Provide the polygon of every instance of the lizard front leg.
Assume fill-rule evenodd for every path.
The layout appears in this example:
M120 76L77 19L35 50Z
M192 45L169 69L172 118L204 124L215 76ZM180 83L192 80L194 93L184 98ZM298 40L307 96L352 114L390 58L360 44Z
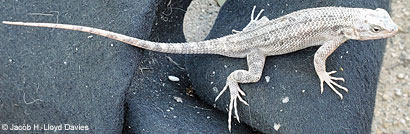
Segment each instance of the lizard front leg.
M238 83L254 83L259 81L261 77L265 61L265 55L262 54L262 52L254 51L247 55L247 57L248 71L244 70L237 70L233 72L227 77L227 81L226 84L223 89L216 98L215 101L217 101L219 97L223 94L226 89L229 88L230 92L230 101L228 115L228 126L229 132L231 129L231 123L232 109L234 108L236 118L237 118L238 122L240 122L237 109L237 99L246 105L249 105L246 101L241 98L241 95L245 97L245 94L240 88Z
M324 43L317 51L314 56L314 64L315 70L320 80L321 94L324 90L323 85L324 81L337 95L339 95L341 99L343 99L343 95L335 89L334 85L348 92L348 89L340 85L333 81L334 80L339 80L344 82L344 79L330 76L332 74L336 73L336 71L326 72L326 61L327 57L333 53L346 39L342 38L334 40L332 40Z

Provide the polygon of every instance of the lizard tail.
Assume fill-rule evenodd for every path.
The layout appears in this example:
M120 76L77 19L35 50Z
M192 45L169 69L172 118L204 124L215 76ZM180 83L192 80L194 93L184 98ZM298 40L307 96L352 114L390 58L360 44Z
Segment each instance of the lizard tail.
M200 42L184 43L161 43L148 41L144 40L113 32L105 30L90 27L74 25L65 24L47 23L40 23L20 22L16 22L4 21L1 23L12 25L32 26L35 27L43 27L63 29L83 32L90 33L102 36L123 42L137 47L153 51L161 52L165 53L184 54L218 54L210 50L216 48L211 46L211 40L207 41Z

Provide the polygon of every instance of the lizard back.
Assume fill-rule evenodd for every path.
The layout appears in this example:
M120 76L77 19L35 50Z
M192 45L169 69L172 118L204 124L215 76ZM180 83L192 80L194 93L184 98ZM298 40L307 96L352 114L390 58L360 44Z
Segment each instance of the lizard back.
M326 38L337 36L343 36L340 29L352 26L356 19L357 14L360 14L361 10L368 10L370 9L337 7L321 7L319 8L311 8L297 11L275 19L271 20L268 22L251 30L228 36L222 38L228 43L222 45L225 49L229 49L245 52L252 49L259 49L263 51L268 55L279 55L295 51L312 46L320 45L328 39ZM231 53L237 53L236 51Z

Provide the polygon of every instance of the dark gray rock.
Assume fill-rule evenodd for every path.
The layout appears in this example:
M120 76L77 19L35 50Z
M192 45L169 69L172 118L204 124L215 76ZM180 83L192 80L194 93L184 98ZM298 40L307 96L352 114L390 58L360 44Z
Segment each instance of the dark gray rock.
M205 133L227 133L226 117L225 113L221 112L202 102L195 96L186 95L186 88L191 85L184 71L168 60L167 55L177 63L183 64L184 55L168 55L139 49L120 42L91 34L65 30L5 25L0 24L0 62L0 124L32 126L29 133L55 133L48 130L33 130L35 125L54 125L67 124L88 126L88 131L63 131L63 133ZM14 21L49 22L84 25L104 29L148 40L166 42L185 42L182 32L182 23L184 12L191 1L181 1L153 0L151 1L141 1L65 2L54 3L50 1L34 2L25 2L9 1L1 3L0 8L2 21L6 20ZM233 133L251 133L250 129L243 124L235 125ZM167 78L170 74L181 78L181 82L170 82ZM28 131L1 131L8 133L25 133Z
M183 66L185 55L166 54L144 50L142 60L138 66L139 69L135 70L135 75L132 81L130 88L127 92L126 103L126 109L124 131L126 133L227 133L227 115L224 113L199 100L195 93L191 96L187 95L193 89L190 82ZM154 22L151 35L149 40L159 42L186 42L182 30L182 24L184 15L190 1L172 1L170 6L166 0L158 3L157 17ZM236 124L232 133L251 133L251 129L244 124ZM168 76L177 76L182 81L174 82L168 80ZM172 62L168 59L172 59L175 63Z
M239 114L243 122L265 133L276 133L272 125L276 123L282 125L277 133L370 133L375 99L376 87L386 41L386 39L366 41L348 41L334 52L327 60L327 71L338 70L334 76L346 78L346 82L341 84L349 89L349 93L339 90L345 96L342 101L327 85L323 94L320 94L319 80L314 70L313 63L313 56L318 47L313 47L292 53L278 56L268 57L265 66L262 78L257 84L241 84L241 88L247 93L246 99L251 106L239 105ZM232 29L240 30L248 24L253 5L257 5L257 10L265 9L264 15L271 19L276 18L300 9L324 6L339 6L389 9L389 1L385 0L367 1L369 0L346 1L339 0L333 1L310 0L306 1L299 0L283 1L268 0L260 1L238 0L231 0L226 2L222 8L214 26L207 39L211 39L230 34ZM247 69L246 60L229 58L216 55L194 55L187 58L186 66L192 83L198 95L208 104L216 104L218 109L225 111L229 102L228 90L216 103L213 101L218 93L211 89L216 88L220 91L225 84L226 78L233 71L239 69ZM282 98L289 97L289 102L282 104ZM270 81L266 82L265 76L270 76Z
M116 41L90 34L64 30L41 28L0 25L0 94L0 124L28 125L45 124L55 125L66 124L88 126L89 131L64 131L75 133L81 132L92 133L215 133L227 133L227 115L212 108L213 101L217 94L212 88L221 89L225 83L226 76L234 70L246 68L246 60L229 58L213 55L188 56L185 67L190 74L190 81L184 71L168 60L167 55L176 62L182 64L185 56L164 54L142 50ZM241 84L247 94L246 99L251 106L239 105L241 119L246 123L239 124L234 121L233 133L252 133L246 124L266 133L273 133L273 123L281 123L280 133L368 133L370 129L376 86L385 40L373 41L349 41L337 50L327 61L328 70L338 70L337 76L344 77L347 82L342 84L350 89L350 93L344 93L345 99L341 101L327 86L324 93L320 95L319 81L314 71L312 62L317 46L289 54L267 58L266 64L262 80L255 84ZM80 2L61 2L55 3L48 1L25 2L13 1L2 2L0 6L0 20L47 22L53 22L84 25L105 29L144 39L163 42L184 42L182 31L182 18L189 1L173 1L169 6L167 1L126 1ZM346 6L375 8L376 7L388 8L388 1L296 1L244 1L227 1L222 9L215 25L208 38L215 38L230 34L232 29L241 29L248 23L252 6L256 5L258 9L265 8L264 14L270 18L275 18L299 9L321 6ZM225 110L229 97L225 94L217 103L218 109ZM195 94L191 97L186 94L186 88L190 89L191 83L198 96L210 105L199 100ZM181 78L181 82L172 82L166 79L170 74ZM289 97L290 101L284 105L281 101L285 97ZM270 76L270 83L265 82L265 76ZM54 132L42 130L33 132ZM25 131L13 131L20 134ZM184 102L177 102L178 98Z
M34 125L55 125L66 124L88 126L89 131L64 131L64 133L121 133L123 124L125 92L129 87L134 71L141 59L141 54L135 52L139 49L120 42L90 34L56 29L14 26L0 24L0 124L15 125L31 125L32 129L29 133L55 133L52 131L40 130L34 131ZM47 1L2 1L0 5L0 21L7 20L11 21L54 22L90 26L113 31L141 38L148 39L154 17L155 1L135 1L131 0L115 1ZM26 131L14 131L13 133L27 133ZM11 131L1 131L0 133L12 133Z

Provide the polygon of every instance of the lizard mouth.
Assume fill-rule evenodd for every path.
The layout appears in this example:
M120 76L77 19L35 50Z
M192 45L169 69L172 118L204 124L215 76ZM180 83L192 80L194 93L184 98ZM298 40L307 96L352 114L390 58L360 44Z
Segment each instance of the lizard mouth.
M384 31L380 33L380 37L370 37L370 39L374 39L387 38L391 37L397 34L399 29L398 29L397 25L394 25L392 28L388 29L387 29Z
M399 30L397 25L395 24L391 30L389 31L393 34L396 34L398 31Z
M396 25L395 27L390 30L387 32L386 33L387 36L385 37L391 37L397 34L399 29L398 28Z

